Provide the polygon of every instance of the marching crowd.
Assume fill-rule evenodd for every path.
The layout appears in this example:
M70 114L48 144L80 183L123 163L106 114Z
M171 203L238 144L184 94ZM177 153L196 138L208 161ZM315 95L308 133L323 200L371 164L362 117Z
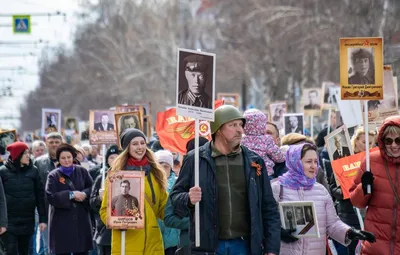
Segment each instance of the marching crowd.
M30 148L24 142L15 142L7 146L10 156L0 168L0 245L3 254L121 254L122 230L106 228L107 208L110 204L117 210L119 204L126 209L127 204L137 207L144 206L144 229L125 229L125 255L148 254L212 254L321 255L328 254L328 241L332 239L338 254L354 254L389 255L400 254L399 186L400 144L400 117L389 117L382 124L377 135L373 132L365 133L362 126L353 131L351 143L355 154L365 150L365 136L369 135L370 147L379 147L370 154L370 169L366 169L365 158L350 190L350 199L344 199L341 187L337 186L323 137L330 133L325 128L314 139L298 133L291 133L281 137L278 129L260 110L250 109L242 113L234 106L224 105L215 110L215 121L210 123L212 141L199 137L199 186L194 185L194 138L187 143L187 154L183 155L163 149L158 140L149 144L143 132L134 128L128 128L119 136L120 148L116 145L109 146L106 155L99 156L96 146L81 146L64 143L61 133L49 133L44 141L35 140ZM314 201L319 237L299 238L294 235L295 227L283 228L277 203L290 201ZM140 205L129 193L132 185L128 182L121 182L121 196L109 203L107 179L102 189L102 175L119 170L132 171L145 171L145 194L144 205ZM200 210L200 247L195 245L195 231L194 208L198 202ZM360 220L355 211L355 207L364 209ZM336 130L336 120L332 117L330 130ZM118 215L124 215L128 211L122 210ZM101 164L103 156L106 166Z

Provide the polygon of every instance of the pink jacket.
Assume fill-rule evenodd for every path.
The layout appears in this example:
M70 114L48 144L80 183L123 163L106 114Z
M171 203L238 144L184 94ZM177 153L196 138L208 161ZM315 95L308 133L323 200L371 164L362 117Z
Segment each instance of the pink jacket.
M284 187L282 199L280 199L280 182L278 181L271 184L275 200L278 202L289 201L314 201L317 216L320 238L301 238L297 241L292 243L287 243L281 242L281 248L280 255L324 255L326 248L326 236L329 236L344 245L348 245L351 242L345 243L346 232L351 228L341 221L337 215L331 197L326 189L320 184L316 182L311 190L297 190L289 189Z

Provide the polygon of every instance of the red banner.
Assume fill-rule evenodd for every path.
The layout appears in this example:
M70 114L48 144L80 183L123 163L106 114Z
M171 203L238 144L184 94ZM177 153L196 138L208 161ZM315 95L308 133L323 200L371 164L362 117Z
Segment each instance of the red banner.
M159 138L161 144L164 149L167 149L173 152L178 152L182 154L186 154L186 146L187 142L194 138L195 130L195 120L192 118L184 117L176 115L176 108L171 108L164 112L158 112L157 115L156 131ZM199 134L204 137L210 140L211 138L211 132L210 127L208 121L200 121L199 126ZM215 100L215 109L216 109L223 104L223 100Z
M365 157L366 152L362 152L353 155L335 160L331 163L335 176L341 187L343 194L343 198L346 199L350 198L350 193L349 191L358 172L362 161ZM370 152L380 149L377 147L373 147L375 148L370 149Z

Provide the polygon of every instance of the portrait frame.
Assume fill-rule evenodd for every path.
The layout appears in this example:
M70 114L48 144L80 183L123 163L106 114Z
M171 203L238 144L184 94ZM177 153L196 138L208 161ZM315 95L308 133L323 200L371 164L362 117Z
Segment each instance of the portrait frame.
M115 108L116 113L121 113L134 112L139 111L141 115L141 116L145 116L145 111L143 106L138 104L134 104L132 105L122 105L116 106L116 110Z
M106 226L110 229L143 229L145 221L145 214L144 210L145 206L145 183L144 181L145 175L144 171L129 171L123 170L121 171L110 171L107 177L108 192L107 221ZM129 183L129 191L128 189L129 202L127 199L122 201L123 198L126 198L127 194L122 194L121 187L127 180ZM126 208L128 204L132 208Z
M291 234L295 237L300 238L320 238L318 222L314 201L291 201L289 202L279 202L279 210L282 226L283 229L288 230L293 229L291 230L297 229ZM291 212L291 217L290 215L288 212Z
M337 151L337 149L335 145L335 141L338 137L340 138L339 142L341 142L341 146L343 151L344 156L339 158L342 158L346 156L346 155L349 156L354 154L353 149L351 145L349 133L347 128L346 125L342 125L324 138L328 153L330 161L332 162L337 159L340 159L335 156L335 151ZM347 151L344 147L348 147L348 153Z
M286 135L294 132L291 132L289 123L290 123L289 119L294 116L295 117L297 118L298 122L298 130L301 130L301 133L300 133L296 131L295 133L304 134L305 123L304 120L304 113L291 113L289 114L284 114L283 117L284 121L283 122L283 127L284 135Z
M335 110L338 108L336 96L335 97L337 88L338 89L340 90L340 85L336 83L328 81L326 81L322 83L322 89L323 97L322 108L325 109L330 109Z
M340 43L340 74L341 96L341 100L379 100L383 99L383 38L379 37L355 37L353 38L340 38L339 45ZM353 67L352 59L352 55L363 50L366 52L369 66L365 74L359 75L357 76L357 69L360 68ZM363 71L361 68L358 74ZM364 79L363 77L369 77Z
M114 114L116 113L112 110L90 110L89 113L89 142L91 145L110 144L116 144L118 139L117 134L115 128L115 119ZM107 125L110 126L110 123L114 129L110 130L99 130L99 128L97 128L101 122L101 116L103 115L107 115L108 117L108 121Z
M8 145L17 141L17 134L15 129L11 129L13 130L0 130L0 154L3 161L7 161L10 154L9 153L6 149L6 148ZM4 138L9 138L8 140L4 140Z
M42 125L41 127L42 137L46 137L46 135L52 132L60 132L61 134L61 109L42 108ZM54 115L55 120L51 120Z
M224 105L231 105L237 108L239 108L240 104L240 94L238 93L217 93L217 99L222 100L224 101ZM229 99L230 100L225 100L225 98Z
M27 144L32 144L33 142L34 140L35 142L35 136L34 132L23 132L23 137L22 141Z
M64 119L64 133L66 136L79 135L79 121L77 118L69 116L65 116ZM74 124L74 128L70 128L69 125L69 123L73 123Z
M270 117L270 121L275 124L278 128L278 130L282 130L284 126L284 120L283 115L287 113L287 102L285 101L279 101L271 103L268 106L269 115ZM278 113L280 114L280 118L278 115L277 117L274 115L277 110L280 111L281 109L282 113ZM279 118L279 119L277 118L278 116Z
M216 58L216 54L199 51L190 50L188 49L178 48L177 53L177 72L176 95L176 106L177 115L185 117L190 117L205 120L214 121L214 115L215 87L215 78ZM197 57L202 57L204 64L207 68L204 72L205 74L203 97L208 99L206 102L207 106L201 107L192 105L186 102L188 97L186 93L190 90L185 73L185 58L193 55Z
M304 88L303 91L301 99L301 104L303 111L306 116L320 116L323 106L323 90L320 88ZM319 107L318 109L313 109L310 101L309 96L312 92L317 94L316 99L316 103L315 101L314 106Z
M139 123L136 123L138 125L134 128L140 129L138 130L143 130L143 118L141 115L140 111L130 111L132 112L115 113L115 117L116 129L118 140L117 138L119 148L121 149L122 148L120 142L120 137L122 133L125 129L123 129L121 128L123 120L126 119L127 119L127 117L135 116L135 122L137 121Z
M151 137L152 136L151 123L151 116L144 116L143 119L143 128L142 130L147 138L149 142Z

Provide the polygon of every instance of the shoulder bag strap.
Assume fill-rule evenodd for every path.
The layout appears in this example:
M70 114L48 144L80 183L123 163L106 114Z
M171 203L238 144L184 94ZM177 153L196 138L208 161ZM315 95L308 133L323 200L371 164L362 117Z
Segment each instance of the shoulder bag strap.
M388 166L387 161L388 160L384 159L384 164L385 168L388 178L390 184L396 199L398 204L400 204L400 199L396 190L393 183L389 170ZM396 166L396 170L397 172L397 168Z
M71 191L75 191L76 190L74 185L72 181L69 176L66 175L59 170L58 170L59 172L66 181L68 185L73 190Z

